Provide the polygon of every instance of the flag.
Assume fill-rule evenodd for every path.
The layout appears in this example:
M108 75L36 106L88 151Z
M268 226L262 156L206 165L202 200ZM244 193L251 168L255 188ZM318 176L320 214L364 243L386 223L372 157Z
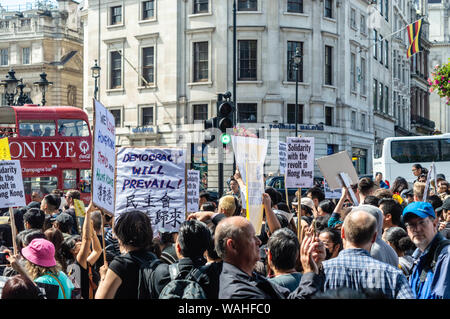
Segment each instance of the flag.
M423 18L407 26L407 30L409 42L409 46L407 52L407 58L409 58L413 55L421 51L422 50L421 41L421 35L423 22Z
M11 160L10 150L9 145L8 138L6 137L0 139L0 160Z

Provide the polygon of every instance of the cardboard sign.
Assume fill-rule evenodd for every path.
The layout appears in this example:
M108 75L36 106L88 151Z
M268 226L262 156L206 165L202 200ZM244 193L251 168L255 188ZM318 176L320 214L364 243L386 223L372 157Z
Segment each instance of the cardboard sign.
M11 156L10 151L9 142L7 137L0 139L0 160L11 160Z
M324 181L324 188L325 198L328 199L340 199L342 195L342 189L338 189L334 190L331 189L326 181Z
M188 170L187 175L186 189L187 195L187 212L195 212L199 211L199 200L200 178L200 171L196 170Z
M161 227L170 232L177 232L180 225L185 219L186 212L185 197L186 193L185 186L185 150L181 149L159 148L133 148L123 147L118 149L117 158L116 193L115 214L116 220L123 214L137 209L147 214L150 218L155 236Z
M349 177L351 184L357 184L359 180L356 170L351 161L347 151L343 151L338 153L337 153L317 159L317 163L321 172L322 172L324 178L332 190L341 189L344 185L341 178L339 174L342 173L346 173Z
M96 206L105 210L110 213L114 213L115 209L114 203L115 195L114 181L115 169L115 121L113 115L98 101L94 100L94 126L92 166L92 201Z
M8 161L4 160L5 161L0 161L0 208L13 207L26 206L24 187L23 186L22 172L20 162L19 160L12 160Z
M86 211L85 207L84 202L80 200L74 199L74 206L75 212L77 217L85 217L86 213Z
M287 145L285 142L279 142L279 165L280 175L284 175L285 173L286 163L287 149L286 151Z
M294 188L311 187L313 186L314 170L314 137L303 137L299 138L293 137L287 137L287 149L286 172L286 188Z

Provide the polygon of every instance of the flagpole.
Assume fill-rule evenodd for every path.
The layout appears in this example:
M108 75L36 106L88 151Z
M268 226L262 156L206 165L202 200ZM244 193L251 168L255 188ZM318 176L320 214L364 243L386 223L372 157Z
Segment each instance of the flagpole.
M418 20L407 25L399 30L396 31L387 36L380 40L377 40L371 45L366 48L364 48L360 47L359 52L360 53L361 53L363 49L368 51L370 49L374 46L380 42L382 42L387 39L392 37L392 36L405 30L409 26L421 20L427 16L424 16Z

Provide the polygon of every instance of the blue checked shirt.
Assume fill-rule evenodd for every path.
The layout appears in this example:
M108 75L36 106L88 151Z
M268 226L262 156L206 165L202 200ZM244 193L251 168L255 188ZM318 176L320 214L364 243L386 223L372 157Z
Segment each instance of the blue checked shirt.
M377 260L370 256L369 252L363 249L345 249L339 253L338 257L323 262L325 278L324 290L341 288L345 287L357 290L364 289L379 289L387 298L396 299L414 299L414 295L406 278L400 269L394 267L388 264Z

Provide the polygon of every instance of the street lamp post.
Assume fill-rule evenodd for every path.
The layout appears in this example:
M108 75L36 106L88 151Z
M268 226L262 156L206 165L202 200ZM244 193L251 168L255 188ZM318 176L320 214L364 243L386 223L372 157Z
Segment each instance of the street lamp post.
M95 59L95 64L92 68L91 66L92 76L94 78L95 82L94 86L95 86L94 92L94 96L95 100L98 100L97 95L98 95L98 91L97 80L99 78L100 74L101 67L97 65L97 59Z
M46 101L45 98L45 94L49 86L53 84L53 82L49 82L46 77L47 77L47 74L44 72L40 74L40 78L39 81L34 82L34 85L38 86L42 93L42 105L45 105Z
M15 71L11 68L8 72L8 74L5 79L1 82L1 85L4 86L6 98L9 106L13 105L14 101L14 96L16 95L17 91L17 84L19 81L15 76Z
M301 56L299 47L296 47L295 55L292 58L292 62L294 67L296 83L296 88L295 107L295 137L299 136L298 135L298 80L299 82L298 75L299 67L301 62L302 56Z

